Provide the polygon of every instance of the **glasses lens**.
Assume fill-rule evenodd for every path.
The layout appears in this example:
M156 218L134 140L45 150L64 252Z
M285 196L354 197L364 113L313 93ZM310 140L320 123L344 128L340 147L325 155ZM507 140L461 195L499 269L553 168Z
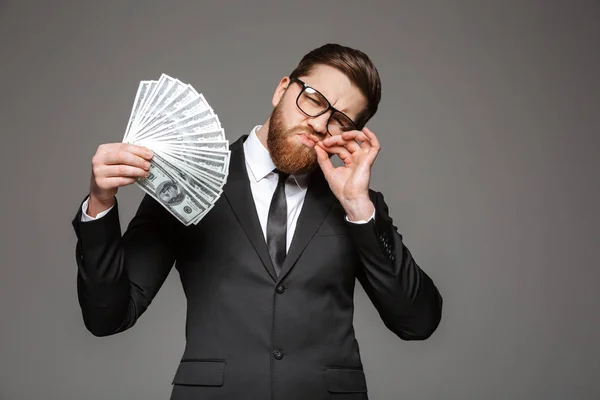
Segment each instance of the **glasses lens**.
M335 135L340 135L344 132L354 130L355 126L352 120L349 119L346 115L336 111L331 117L329 121L328 130L330 134Z
M310 116L317 116L321 113L328 108L328 102L321 94L317 92L312 88L308 87L302 93L298 100L298 105L303 112Z

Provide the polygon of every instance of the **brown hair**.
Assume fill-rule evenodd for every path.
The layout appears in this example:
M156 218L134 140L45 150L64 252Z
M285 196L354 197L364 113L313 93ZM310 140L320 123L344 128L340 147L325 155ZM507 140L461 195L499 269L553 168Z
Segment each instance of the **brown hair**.
M304 56L290 75L290 78L297 78L308 75L316 65L322 64L334 67L346 75L367 99L367 108L358 115L356 122L360 130L376 112L381 98L381 84L379 75L377 70L373 63L367 55L359 50L337 44L330 43L322 46L311 51Z

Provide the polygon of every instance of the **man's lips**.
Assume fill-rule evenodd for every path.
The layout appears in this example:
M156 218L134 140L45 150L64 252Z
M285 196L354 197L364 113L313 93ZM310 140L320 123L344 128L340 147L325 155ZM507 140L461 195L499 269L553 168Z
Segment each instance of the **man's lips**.
M315 146L316 144L320 139L316 135L307 133L298 133L297 135L302 143L303 143L311 148Z

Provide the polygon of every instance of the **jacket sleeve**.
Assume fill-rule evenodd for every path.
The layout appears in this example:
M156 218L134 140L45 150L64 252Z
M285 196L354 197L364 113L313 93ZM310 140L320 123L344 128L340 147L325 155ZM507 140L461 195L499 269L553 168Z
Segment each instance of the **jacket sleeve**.
M424 340L430 337L437 328L441 320L443 300L433 281L417 264L408 248L404 244L402 239L388 214L388 208L381 193L370 191L371 200L375 206L375 218L365 224L357 224L347 223L357 249L362 265L358 272L358 279L388 329L404 340Z
M103 217L93 221L81 222L81 205L72 223L77 237L76 251L77 273L77 293L85 326L94 336L106 336L115 334L131 328L148 307L167 277L175 261L176 220L159 204L149 196L145 195L136 213L122 237L117 204Z

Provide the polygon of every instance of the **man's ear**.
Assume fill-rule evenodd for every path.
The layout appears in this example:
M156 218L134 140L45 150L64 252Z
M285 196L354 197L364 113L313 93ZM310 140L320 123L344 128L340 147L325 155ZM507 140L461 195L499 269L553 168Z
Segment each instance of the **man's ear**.
M290 83L290 79L288 76L284 77L283 77L277 86L273 95L272 101L272 105L275 107L281 100Z

